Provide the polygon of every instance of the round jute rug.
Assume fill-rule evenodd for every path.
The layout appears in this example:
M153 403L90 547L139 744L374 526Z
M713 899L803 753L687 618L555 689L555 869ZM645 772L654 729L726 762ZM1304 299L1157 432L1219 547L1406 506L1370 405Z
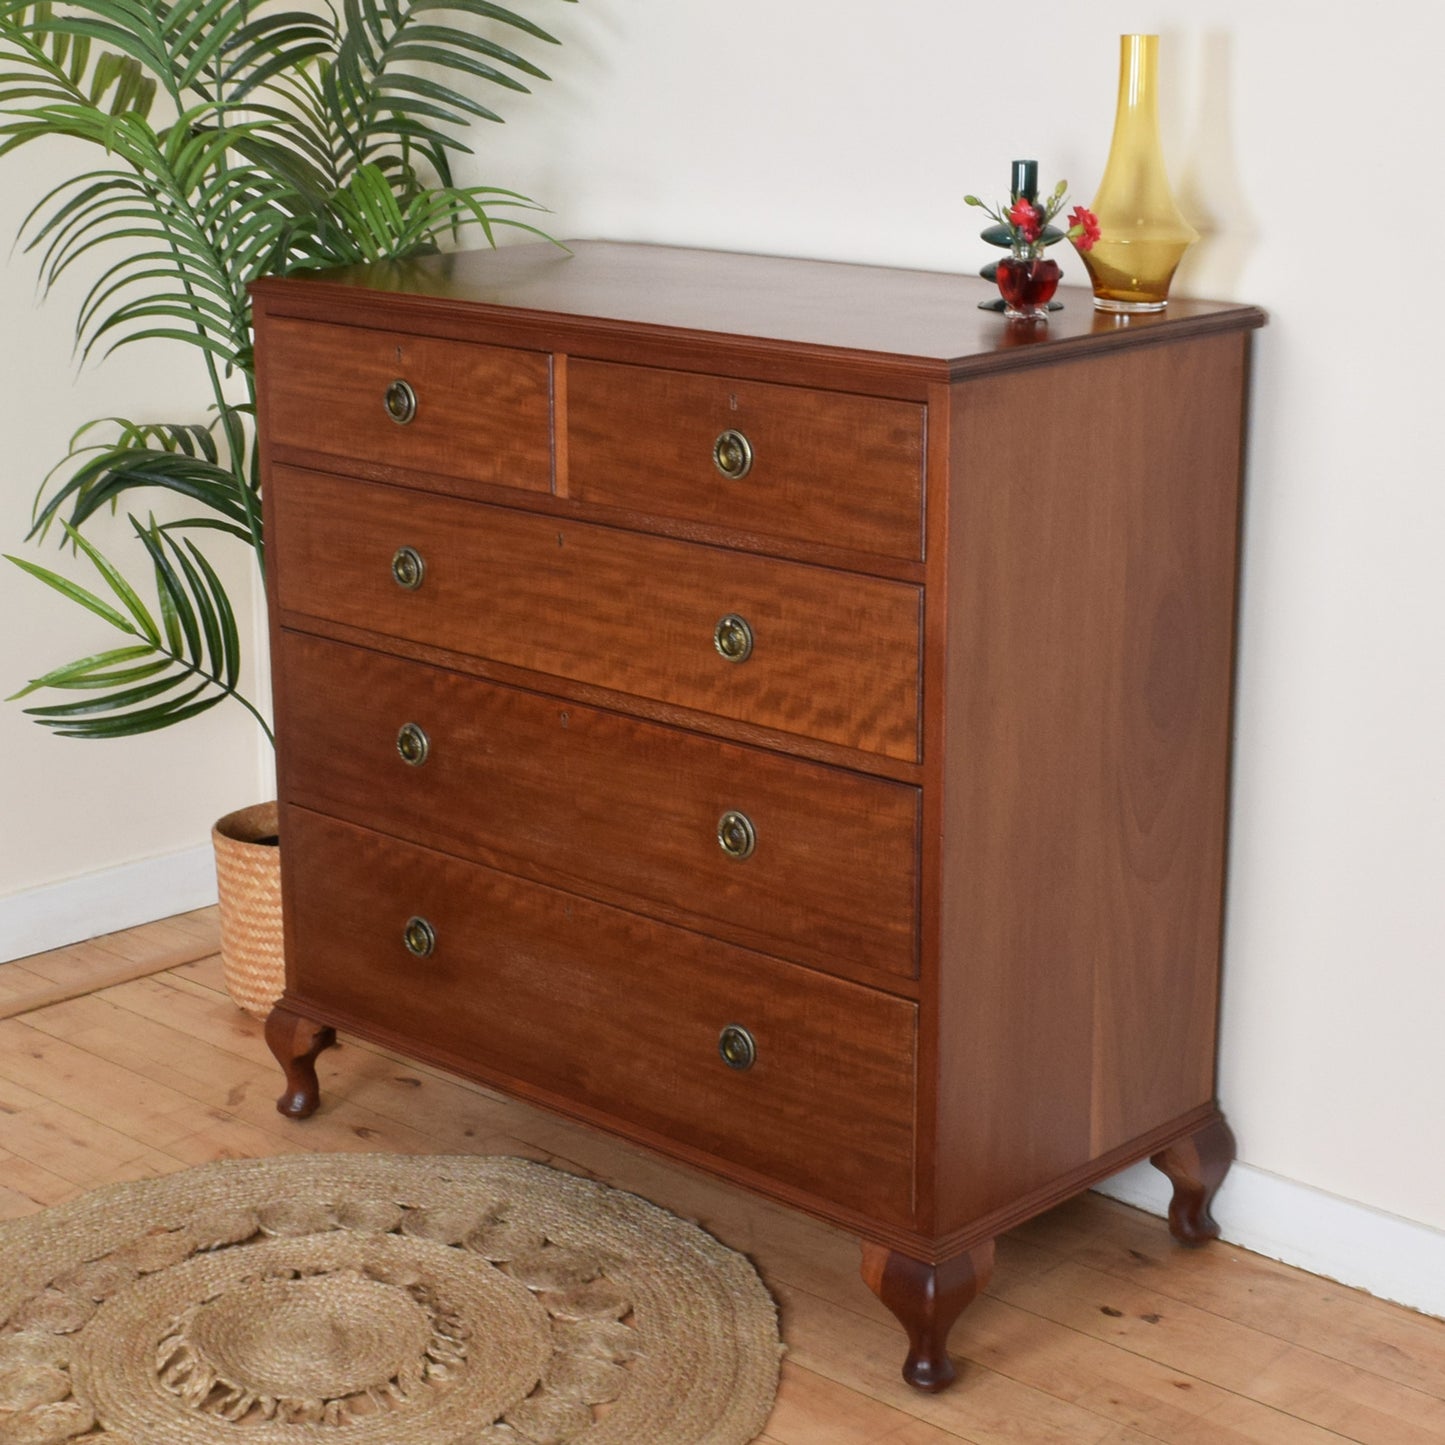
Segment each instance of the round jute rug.
M343 1155L228 1161L153 1180L112 1186L35 1216L0 1225L0 1445L603 1445L743 1445L760 1434L774 1400L780 1353L775 1307L750 1263L698 1228L634 1196L520 1159Z

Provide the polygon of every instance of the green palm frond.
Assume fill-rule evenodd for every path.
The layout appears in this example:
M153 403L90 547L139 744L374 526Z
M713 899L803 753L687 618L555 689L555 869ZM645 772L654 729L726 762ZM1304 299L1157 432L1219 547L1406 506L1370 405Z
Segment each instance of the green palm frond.
M482 95L516 96L547 76L522 50L556 40L518 10L484 0L347 0L303 10L284 0L0 0L0 155L55 137L88 144L100 152L96 166L60 180L32 207L19 232L46 294L85 276L74 332L80 361L141 341L180 340L194 348L211 384L213 419L209 424L138 424L113 418L82 428L36 498L31 536L39 541L56 523L105 584L94 591L37 564L11 559L46 586L137 640L72 662L27 685L96 695L28 710L37 721L67 736L112 736L168 725L234 695L240 647L225 590L198 542L230 538L250 547L264 573L249 294L251 281L299 268L399 258L434 249L474 227L492 244L501 226L543 235L524 215L539 208L516 191L454 184L450 163L478 121L502 118ZM177 519L134 526L156 588L154 609L80 533L98 512L117 509L143 487L185 502Z
M475 119L500 120L500 116L468 92L480 80L525 94L529 88L510 71L545 80L547 74L513 51L477 33L476 24L509 27L543 43L556 43L555 38L519 13L486 0L415 0L411 3L379 3L375 0L345 0L334 65L326 72L324 91L333 124L351 149L356 166L375 161L379 150L393 146L401 134L436 162L448 149L471 153L461 136ZM420 77L412 67L423 64L429 74Z
M135 423L124 418L106 418L83 426L73 438L70 451L43 484L34 512L31 537L43 538L59 518L68 536L101 510L115 508L121 497L139 488L159 488L202 505L207 515L166 523L165 531L204 527L223 530L259 549L257 502L223 454L214 434L220 419L208 427L192 424ZM114 435L96 437L101 429Z
M52 570L10 555L7 560L136 641L74 660L30 682L8 700L18 700L46 688L94 693L85 699L25 708L25 713L59 736L94 739L133 735L168 727L233 698L248 709L270 736L269 728L254 706L237 691L242 651L234 611L223 584L202 552L188 539L179 543L152 520L146 525L131 517L132 526L151 563L158 606L150 608L110 560L72 528L67 536L93 565L114 602Z
M346 187L333 197L328 212L334 226L317 237L330 236L324 251L330 258L343 249L347 260L365 262L399 258L435 248L437 237L444 233L455 235L467 226L479 226L489 242L494 244L496 227L504 226L543 234L535 227L513 216L495 214L503 208L540 209L519 193L491 187L436 187L423 190L402 202L379 167L366 164L355 171Z
M92 55L90 37L71 35L52 29L53 5L46 0L33 5L0 5L0 31L11 53L0 53L0 64L19 64L19 69L0 69L0 114L30 106L76 102L116 115L125 112L147 115L154 101L158 84L135 57L104 50Z

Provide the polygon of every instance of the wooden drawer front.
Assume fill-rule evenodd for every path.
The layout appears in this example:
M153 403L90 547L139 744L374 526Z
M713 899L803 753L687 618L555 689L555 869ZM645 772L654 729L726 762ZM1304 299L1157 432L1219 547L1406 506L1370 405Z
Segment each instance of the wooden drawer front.
M726 931L734 940L831 968L837 958L905 976L916 974L918 792L915 788L736 745L298 634L284 633L277 658L288 746L284 791L291 801L452 853L590 892L600 887L629 907L665 912L692 926ZM756 838L751 856L732 858L718 845L719 822L731 810L746 815ZM426 734L426 754L419 766L402 760L398 732L409 723Z
M902 559L921 559L924 408L906 402L639 367L570 360L567 375L568 489L574 499L696 521L728 530L789 537ZM751 468L739 479L725 477L713 460L718 436L729 430L741 433L751 446Z
M264 419L271 441L366 463L451 479L546 492L552 485L551 366L549 354L278 317L266 323L261 337ZM389 386L403 380L416 396L415 416L404 425L392 420L384 406ZM440 489L466 492L466 486L450 485Z
M916 1007L904 1000L296 809L283 816L283 867L287 884L289 988L294 999L414 1044L439 1062L460 1061L483 1080L524 1085L639 1127L846 1206L902 1224L911 1210ZM757 1062L743 1073L723 1064L718 1037L727 1025L743 1025L756 1040ZM426 919L436 935L431 956L415 959L403 944L404 929L412 916Z
M917 758L921 590L910 585L586 524L277 467L272 472L269 502L280 605L286 613L298 613L909 761ZM740 663L723 659L714 643L715 626L728 613L745 617L755 637L752 655ZM426 566L421 585L408 591L392 579L393 556L403 545L416 549Z

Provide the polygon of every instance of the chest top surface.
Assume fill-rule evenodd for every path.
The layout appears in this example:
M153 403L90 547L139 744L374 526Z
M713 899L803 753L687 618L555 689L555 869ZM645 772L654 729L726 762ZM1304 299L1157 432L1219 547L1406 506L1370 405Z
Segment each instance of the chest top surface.
M936 378L1063 359L1063 352L1124 347L1263 325L1264 314L1253 306L1176 298L1164 314L1123 317L1096 312L1083 288L1062 288L1065 305L1045 326L1010 325L978 304L997 293L990 284L971 276L586 239L564 248L545 243L461 252L263 280L254 289L266 306L283 308L304 298L307 306L351 311L360 303L407 297L417 314L485 308L532 327L557 319L602 332L649 330L890 358Z

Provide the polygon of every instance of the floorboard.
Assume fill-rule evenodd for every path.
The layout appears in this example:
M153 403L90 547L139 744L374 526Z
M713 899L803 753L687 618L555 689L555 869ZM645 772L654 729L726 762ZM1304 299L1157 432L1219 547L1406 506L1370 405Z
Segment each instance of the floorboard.
M1445 1324L1219 1243L1196 1252L1174 1246L1161 1222L1098 1195L1084 1195L1000 1239L993 1283L956 1326L951 1344L962 1365L958 1385L940 1396L920 1396L901 1382L902 1335L859 1278L857 1243L840 1231L572 1123L389 1053L345 1040L320 1058L324 1108L300 1125L274 1110L281 1080L256 1023L227 997L216 951L216 914L210 909L0 966L0 1219L22 1216L108 1182L157 1175L211 1160L299 1152L516 1153L610 1182L695 1220L754 1260L778 1303L787 1352L777 1404L759 1445L1329 1445L1441 1445L1445 1440Z

